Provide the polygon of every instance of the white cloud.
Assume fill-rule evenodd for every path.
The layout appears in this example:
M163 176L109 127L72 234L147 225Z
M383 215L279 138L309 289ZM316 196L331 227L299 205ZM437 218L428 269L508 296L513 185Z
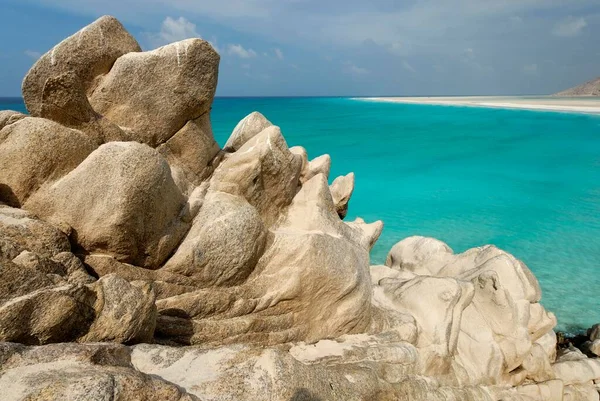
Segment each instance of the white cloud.
M27 56L35 60L37 60L43 55L39 52L30 50L25 50L24 53Z
M555 36L564 37L574 37L579 35L587 25L586 20L582 17L577 18L570 16L564 20L557 23L554 27L552 32Z
M228 53L231 55L239 57L243 59L246 59L253 58L257 57L257 53L252 49L246 49L240 44L229 44L228 47Z
M343 64L343 72L350 75L357 76L361 76L369 74L369 70L365 68L360 67L348 61L344 63Z
M279 60L283 60L284 59L284 55L282 51L278 48L277 48L275 49L274 50L275 55Z
M415 73L416 71L412 65L410 64L405 60L402 63L402 67L406 70L410 72Z
M171 17L167 17L162 24L160 33L158 34L158 38L165 43L170 43L179 41L190 38L200 38L201 36L196 29L196 25L189 21L183 17L179 17L178 19L174 19Z
M523 69L523 70L526 74L537 75L539 71L538 66L538 65L534 63L535 64L529 64L524 66Z
M197 30L196 25L183 17L180 17L176 19L169 16L162 22L160 32L152 34L147 34L153 46L158 47L190 38L203 38ZM218 52L219 50L216 43L217 43L216 38L212 38L214 40L208 41L214 49Z

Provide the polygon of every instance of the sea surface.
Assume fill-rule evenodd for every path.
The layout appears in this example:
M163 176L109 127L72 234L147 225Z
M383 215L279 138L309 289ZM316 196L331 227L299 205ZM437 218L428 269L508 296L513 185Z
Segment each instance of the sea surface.
M222 146L238 121L256 109L281 127L289 146L301 145L306 148L311 159L327 152L332 158L332 178L353 171L356 175L356 188L351 199L348 220L360 216L369 221L381 219L385 224L384 232L372 253L372 263L383 263L387 252L397 241L412 235L431 236L445 241L457 252L485 244L493 244L514 254L530 267L541 283L543 291L542 303L558 316L560 330L578 331L600 322L600 116L566 113L368 102L349 98L217 98L213 104L212 121L216 139ZM0 109L25 110L20 99L0 100Z

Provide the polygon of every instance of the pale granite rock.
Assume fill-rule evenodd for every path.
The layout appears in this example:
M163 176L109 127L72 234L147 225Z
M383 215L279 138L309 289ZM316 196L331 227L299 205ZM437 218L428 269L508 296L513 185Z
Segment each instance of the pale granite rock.
M265 116L258 112L253 112L240 121L236 126L225 145L224 150L228 152L235 152L241 148L244 144L267 128L273 125Z
M82 132L70 129L48 120L38 118L26 117L4 128L0 133L0 200L12 206L20 207L26 202L28 198L45 185L49 186L74 169L96 148L96 144L91 141Z
M217 83L219 56L209 43L200 39L189 39L146 52L132 52L119 57L88 97L94 110L122 128L134 140L155 147L166 142L185 126L189 121L197 119L209 112L213 99Z
M156 323L157 312L155 302L155 295L150 283L137 283L133 285L116 275L107 275L90 286L96 292L96 300L94 304L95 318L85 335L78 341L87 342L115 342L127 344L143 342L152 342Z
M24 347L16 344L0 343L0 387L2 391L2 399L7 401L34 400L46 401L61 400L76 400L103 401L107 400L134 401L142 400L155 401L195 401L200 400L177 386L154 376L144 374L131 367L130 352L125 346L114 344L58 344L39 347Z
M344 219L347 213L348 209L348 203L353 192L354 188L354 173L349 173L348 175L344 176L337 177L333 182L330 188L334 204L335 204L336 210L341 219Z
M189 227L183 216L185 199L173 181L168 164L153 148L134 142L111 142L98 148L75 169L54 184L35 194L24 207L52 223L59 225L65 224L73 228L72 239L76 246L88 253L98 252L112 255L121 261L132 263L151 268L158 268L174 249Z
M35 117L42 117L43 99L43 92L48 81L67 73L73 74L78 80L84 92L90 94L98 83L98 78L108 73L117 59L130 52L139 52L141 49L135 40L114 17L104 16L75 34L64 40L40 58L28 73L23 82L22 89L24 101L30 114Z
M14 123L26 117L26 115L22 113L16 111L8 110L0 110L0 130L1 130L5 127ZM1 141L3 136L1 134L0 137L0 143Z

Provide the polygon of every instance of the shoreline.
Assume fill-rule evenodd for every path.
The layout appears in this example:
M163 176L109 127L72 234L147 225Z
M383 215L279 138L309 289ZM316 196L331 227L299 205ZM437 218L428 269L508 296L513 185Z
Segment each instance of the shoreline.
M468 107L507 109L562 112L582 114L600 114L600 98L596 97L591 97L588 99L579 98L541 97L537 98L523 97L497 97L473 96L471 97L366 97L362 98L358 97L352 98L357 100L395 103Z

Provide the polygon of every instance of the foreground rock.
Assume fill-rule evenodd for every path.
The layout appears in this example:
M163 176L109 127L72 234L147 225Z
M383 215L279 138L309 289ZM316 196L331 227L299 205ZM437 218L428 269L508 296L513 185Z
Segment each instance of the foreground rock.
M557 354L554 316L542 307L539 284L525 263L490 245L455 255L446 244L431 238L411 237L400 242L391 249L385 266L370 266L369 253L383 230L383 222L345 221L354 187L354 174L330 178L331 158L326 154L310 160L304 147L289 148L280 128L256 111L240 121L222 151L213 138L209 113L217 83L219 56L207 42L194 38L144 53L116 19L105 16L57 46L38 61L24 80L23 90L30 117L14 112L0 112L0 387L4 400L116 399L121 400L498 400L598 400L599 365L596 329L581 348L561 348Z

